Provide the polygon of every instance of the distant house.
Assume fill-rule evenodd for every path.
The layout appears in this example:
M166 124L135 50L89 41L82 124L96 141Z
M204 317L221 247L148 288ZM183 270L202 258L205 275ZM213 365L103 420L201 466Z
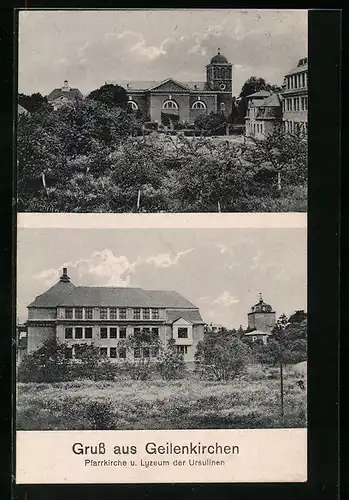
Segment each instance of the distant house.
M77 99L82 99L83 95L79 89L69 87L67 79L65 80L62 87L54 89L47 97L48 103L52 105L55 111L61 107L61 106Z
M207 332L211 332L215 333L222 332L223 328L224 328L222 324L216 324L210 323L206 325L205 326L205 331Z
M165 347L172 338L178 352L182 354L186 362L193 363L197 344L204 334L204 324L198 308L175 291L145 290L140 288L112 287L97 287L75 286L70 280L65 267L58 283L36 298L28 307L28 317L27 326L28 332L27 351L30 352L40 347L46 340L55 338L67 344L69 357L73 357L76 344L92 344L99 348L101 355L108 357L113 361L143 357L151 358L156 355L146 348L129 351L119 345L119 340L124 339L133 334L138 334L143 330L158 335L161 342Z
M282 119L282 97L277 93L272 93L268 91L261 91L247 96L248 102L247 113L245 119L245 128L247 137L253 137L257 139L263 139L274 132L281 125Z
M29 113L29 111L25 109L22 105L18 104L17 109L18 116L19 115L28 115Z

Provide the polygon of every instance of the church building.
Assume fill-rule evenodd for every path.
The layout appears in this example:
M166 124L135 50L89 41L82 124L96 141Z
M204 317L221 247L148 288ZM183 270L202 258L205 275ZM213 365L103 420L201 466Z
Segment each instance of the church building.
M65 267L58 282L34 300L28 307L27 334L26 352L32 352L41 346L46 340L54 338L68 345L70 357L74 357L74 346L83 343L92 344L99 348L100 354L109 358L113 361L155 356L148 347L129 352L123 347L119 346L119 340L126 339L129 335L147 331L157 335L165 348L172 338L178 352L182 354L186 362L193 363L197 344L204 335L204 322L197 307L175 291L147 290L139 288L75 286L70 280Z
M124 87L128 97L128 104L135 112L139 112L150 121L168 126L177 123L194 123L197 116L203 114L223 112L227 117L232 111L232 64L222 55L219 49L217 53L206 66L206 81L180 82L170 77L159 82L153 81L126 81L114 82Z

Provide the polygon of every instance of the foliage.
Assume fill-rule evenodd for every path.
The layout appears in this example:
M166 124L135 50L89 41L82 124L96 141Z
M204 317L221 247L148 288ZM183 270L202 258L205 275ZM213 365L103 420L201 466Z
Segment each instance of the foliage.
M295 185L305 185L307 178L307 143L306 136L299 133L295 134L285 133L277 129L264 139L250 139L254 144L246 149L245 159L255 167L255 179L260 181L265 185L275 186L280 192L284 186Z
M176 351L176 347L173 339L172 338L168 345L166 349L160 349L159 354L156 361L156 366L161 376L165 380L169 380L181 378L185 374L186 366L183 355Z
M55 338L48 340L39 348L31 353L26 355L19 365L17 375L18 381L23 382L56 382L68 380L70 377L70 362L67 355L67 345L59 343Z
M212 112L207 115L203 114L198 115L195 121L195 127L200 130L203 135L220 135L225 134L227 122L227 118L225 117L224 113L216 113Z
M232 380L242 374L250 357L250 350L247 345L242 342L238 337L228 332L218 332L216 333L210 332L205 334L204 339L199 342L195 356L198 368L203 369L206 373L211 374L219 381L225 381Z
M47 98L47 97L42 96L41 93L36 93L32 94L29 96L22 93L21 92L18 96L18 103L26 109L29 113L33 113L37 111L47 104L48 103Z
M306 211L307 144L302 136L277 133L263 141L237 142L206 137L207 131L217 119L222 126L228 120L221 114L202 117L202 135L198 137L185 137L188 131L144 132L143 125L135 116L118 107L113 108L92 99L85 99L69 103L54 112L47 105L31 115L20 115L18 121L17 161L18 167L18 210L25 211L48 212L213 212L219 211Z
M123 363L125 371L130 375L133 380L147 380L155 370L154 359L158 354L161 344L160 340L157 334L144 328L140 332L131 334L127 339L120 340L118 345L125 348L134 355L133 360L128 360Z
M117 371L118 367L113 365L108 358L104 358L100 354L99 348L91 344L82 344L74 344L74 362L71 367L71 378L87 378L93 380L113 380Z
M120 107L126 109L128 100L126 92L124 88L118 85L110 84L106 84L95 90L88 95L88 99L92 99L106 105L110 107Z
M54 384L19 384L17 392L17 414L16 423L19 430L50 430L98 429L105 428L118 430L137 429L205 429L306 427L306 391L300 390L296 383L296 379L292 371L285 371L285 379L288 388L285 403L285 415L280 417L277 397L280 385L276 378L270 378L273 369L268 367L263 372L257 365L248 367L245 375L235 380L234 385L200 378L190 371L184 379L167 380L155 379L145 381L124 379L96 382L84 380Z

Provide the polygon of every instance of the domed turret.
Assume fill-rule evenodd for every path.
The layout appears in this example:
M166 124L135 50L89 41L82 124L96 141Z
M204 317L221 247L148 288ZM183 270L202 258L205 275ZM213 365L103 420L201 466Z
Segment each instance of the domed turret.
M227 58L224 56L220 54L220 50L219 48L216 56L212 57L210 64L229 64Z
M273 310L272 306L264 302L263 298L260 292L260 297L258 303L251 307L251 311L248 315L248 329L252 330L256 329L265 332L270 333L273 329L276 323L275 314Z
M210 63L206 67L206 84L208 89L219 92L217 104L217 112L221 111L228 115L231 111L232 76L232 64L228 62L227 58L220 53L219 47L216 55L212 57Z

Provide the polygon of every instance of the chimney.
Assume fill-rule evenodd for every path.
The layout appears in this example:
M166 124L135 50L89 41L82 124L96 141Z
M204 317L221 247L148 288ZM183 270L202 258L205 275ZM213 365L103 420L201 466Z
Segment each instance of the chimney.
M64 266L62 276L60 277L60 281L63 282L70 282L70 278L67 273L67 268L65 267Z

